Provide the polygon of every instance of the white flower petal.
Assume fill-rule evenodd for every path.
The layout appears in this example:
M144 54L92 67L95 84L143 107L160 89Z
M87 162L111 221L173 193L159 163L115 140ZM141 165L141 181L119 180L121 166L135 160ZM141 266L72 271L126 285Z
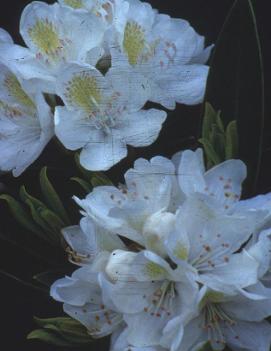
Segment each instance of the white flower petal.
M84 325L88 330L91 335L96 338L100 338L109 335L122 323L122 319L120 315L112 311L105 308L103 304L99 305L87 304L79 307L67 304L64 304L64 312Z
M118 134L114 133L114 130L111 130L111 134L105 135L104 138L97 142L93 141L89 142L83 149L80 155L80 162L82 166L89 170L95 171L100 170L107 170L127 156L127 148L125 144Z
M239 160L228 160L207 171L204 177L206 182L207 189L207 193L211 194L223 205L228 209L235 202L239 201L241 194L241 189L242 183L247 176L245 164Z
M177 175L178 175L179 185L181 189L186 195L190 195L196 192L204 192L206 185L204 177L204 173L203 154L201 149L197 149L199 151L195 152L188 150L183 152L181 156L180 162Z
M164 104L165 98L172 102L172 107L171 109L174 108L173 103L175 101L182 104L193 105L201 103L203 99L205 91L207 77L208 75L208 66L202 65L187 65L175 67L168 71L165 76L161 76L157 80L153 86L153 90L151 95L150 100L154 102ZM166 107L169 108L168 102Z
M50 294L55 300L66 303L71 304L75 306L83 306L84 304L92 299L94 300L97 295L97 290L98 289L94 290L92 285L88 282L77 279L67 277L58 280L51 286Z
M137 147L147 146L153 143L157 138L164 122L167 116L166 112L154 109L150 109L148 110L141 110L137 112L131 113L123 116L123 119L120 131L123 138L127 144Z
M83 147L89 143L90 141L97 142L102 138L102 133L94 127L86 117L86 116L79 111L75 111L69 110L65 107L57 106L55 110L55 117L54 115L55 123L55 131L56 135L66 148L70 150L76 150Z
M5 30L2 28L0 28L0 44L2 43L6 43L13 44L13 40L9 33Z
M216 290L229 293L234 290L247 287L256 283L258 276L258 262L251 256L247 252L243 250L242 252L230 256L228 263L219 267L214 268L213 271L208 274L208 272L200 276L199 281L204 284L213 289Z
M258 351L269 351L271 342L271 327L269 323L265 321L257 323L239 322L234 327L225 329L224 332L226 335L227 344L235 351L243 350L253 351L257 350Z
M259 299L249 299L245 296L241 295L238 295L228 302L223 303L223 307L224 311L230 315L234 319L246 321L252 321L259 322L271 315L271 290L265 287L260 283L248 288L249 292L259 296Z

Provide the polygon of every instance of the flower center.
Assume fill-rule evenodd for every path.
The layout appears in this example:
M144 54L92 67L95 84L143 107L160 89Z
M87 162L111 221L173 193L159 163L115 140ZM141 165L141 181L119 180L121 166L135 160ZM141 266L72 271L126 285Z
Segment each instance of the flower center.
M68 84L66 96L70 103L75 106L80 108L89 114L93 114L93 111L97 110L100 100L101 102L101 97L100 90L97 83L97 80L93 77L83 73L74 77Z
M150 296L150 300L148 306L144 308L144 312L148 313L152 316L159 317L157 318L165 317L169 317L171 316L174 309L173 303L175 296L176 298L175 286L174 282L168 281L164 281L158 289Z
M131 22L127 22L125 29L124 36L123 45L124 49L128 56L129 63L132 65L136 65L138 61L139 57L142 53L144 49L145 45L145 34L143 29L140 25L133 21L129 21Z
M54 56L62 46L61 41L53 24L47 19L43 20L38 20L33 27L28 30L29 35L32 40L42 53L47 55L50 56Z
M221 245L214 247L210 245L204 244L202 245L202 249L199 253L190 263L193 267L194 267L200 272L204 272L212 270L216 267L222 266L228 263L229 261L229 256L228 258L229 250L229 244L227 243L222 243Z
M83 3L82 0L64 0L64 3L69 6L75 9L78 9L83 7Z
M158 279L166 274L166 270L164 268L153 262L148 262L145 267L145 270L149 278L150 277L152 279Z
M204 322L203 329L208 332L208 338L212 345L214 349L221 349L221 345L222 346L226 344L225 336L223 332L223 327L231 327L235 325L235 321L230 318L223 310L220 304L216 303L208 302L204 308L203 315L204 313Z

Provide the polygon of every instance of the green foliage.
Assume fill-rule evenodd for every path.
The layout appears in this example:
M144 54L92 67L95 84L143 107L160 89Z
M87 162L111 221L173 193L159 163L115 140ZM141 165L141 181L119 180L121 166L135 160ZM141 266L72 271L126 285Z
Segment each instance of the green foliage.
M46 168L43 168L40 173L40 184L44 202L39 199L34 197L27 192L25 186L21 186L19 194L21 202L6 194L0 196L0 198L6 202L12 214L19 224L23 226L27 230L35 234L52 245L59 246L62 242L61 229L71 224L70 223L68 215L61 200L47 176L46 172Z
M87 193L91 192L94 187L98 186L113 185L111 181L104 173L100 172L95 172L89 171L85 169L81 166L78 153L76 153L75 156L75 162L79 171L84 179L83 179L79 177L74 177L70 179L78 183L83 189L86 193Z
M57 214L58 214L61 219L62 219L64 223L69 224L70 224L70 221L67 213L59 197L47 176L47 168L45 167L41 170L40 175L40 184L43 196L49 208Z
M88 333L86 328L83 325L69 317L58 317L56 318L42 319L38 318L34 318L36 322L40 329L35 330L30 333L27 338L30 339L37 339L45 342L51 344L59 346L68 347L72 347L86 345L92 342L92 338Z
M200 347L197 351L213 351L213 350L209 342L206 342L205 344Z
M202 138L198 140L203 146L205 152L207 164L207 168L212 167L228 159L237 158L238 156L238 139L237 126L236 121L231 121L225 128L224 126L220 111L216 112L210 103L206 102L205 107L205 112L203 120L202 133Z
M92 185L88 182L85 180L78 177L72 177L71 180L79 184L85 192L86 193L90 193L92 190Z
M206 342L205 344L200 347L197 351L214 351L209 342ZM225 351L232 351L227 347L226 347L222 350Z
M0 196L0 199L6 201L12 214L19 224L25 228L27 230L38 235L41 235L40 227L36 225L33 221L30 214L28 213L21 203L9 195L5 194L4 194Z
M222 110L222 116L223 124L228 126L225 136L226 140L225 158L234 153L236 149L235 140L236 122L238 131L238 149L239 153L238 157L244 161L248 166L248 180L245 185L246 192L250 195L256 187L261 163L262 148L264 121L264 92L263 69L261 50L253 4L251 0L236 0L231 8L215 46L212 57L206 91L205 102L211 103L215 110ZM203 135L202 137L208 150L210 158L214 161L214 156L213 151ZM216 152L221 141L216 141ZM229 125L230 120L237 121L232 124ZM216 138L222 136L216 132Z

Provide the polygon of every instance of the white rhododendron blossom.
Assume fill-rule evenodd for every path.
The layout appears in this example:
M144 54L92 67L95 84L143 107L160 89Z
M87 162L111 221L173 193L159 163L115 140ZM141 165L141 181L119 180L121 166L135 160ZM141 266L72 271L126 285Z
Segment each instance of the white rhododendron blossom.
M117 72L112 68L104 76L93 67L71 64L64 68L58 79L57 86L57 92L65 103L65 107L57 107L55 114L56 135L68 149L75 150L81 148L80 162L88 170L104 170L108 169L125 157L127 153L127 144L135 146L145 146L151 144L157 137L163 123L166 118L166 112L155 109L141 110L146 100L141 82L136 82L136 76L133 86L128 85L126 72ZM133 99L134 89L136 89L138 95Z
M57 281L51 288L51 294L55 299L64 303L64 311L87 327L90 334L96 337L112 334L111 351L196 351L207 345L216 350L222 350L227 346L232 350L269 351L271 344L271 326L267 319L271 314L270 264L271 260L271 229L267 228L270 216L268 206L271 194L240 201L242 183L246 175L246 166L240 160L228 160L205 172L201 149L194 151L187 150L175 155L172 160L159 156L150 160L138 159L135 164L125 175L125 184L118 186L98 186L84 199L74 198L83 210L80 225L64 229L63 233L67 243L71 262L83 266L69 277Z
M31 164L37 159L54 133L53 124L53 118L51 110L37 86L32 88L26 81L16 76L7 66L0 64L0 148L1 152L0 167L0 171L12 171L14 176L18 176Z
M104 26L97 16L83 12L74 11L68 7L62 7L58 4L49 5L42 2L34 1L25 8L22 14L20 24L20 32L28 48L12 44L1 45L1 51L0 58L5 61L9 62L25 79L38 79L46 92L55 93L55 82L57 74L65 62L86 62L90 64L95 65L97 61L96 47L100 45L103 39L104 31ZM95 52L92 54L93 48Z
M205 64L209 57L211 48L212 47L204 48L204 37L197 34L187 21L180 19L172 18L168 15L160 14L148 4L137 0L129 0L130 5L126 17L126 23L122 34L117 33L112 44L111 51L113 63L120 65L124 62L132 67L135 72L140 72L143 76L148 78L148 81L151 88L150 93L149 100L159 103L169 109L174 109L176 102L192 105L201 102L204 94L208 68Z
M147 3L136 0L60 0L52 4L34 1L27 5L23 11L20 22L20 33L26 47L15 44L8 33L0 28L0 62L9 67L16 75L27 81L34 91L37 84L41 93L51 95L49 100L55 115L55 133L65 147L70 150L81 149L80 162L88 170L107 170L127 156L127 145L134 147L145 147L153 143L157 138L167 115L163 108L174 109L177 103L192 105L200 103L203 99L208 71L207 63L212 46L205 48L204 37L197 34L187 21L160 14ZM154 108L145 109L146 102L157 103Z

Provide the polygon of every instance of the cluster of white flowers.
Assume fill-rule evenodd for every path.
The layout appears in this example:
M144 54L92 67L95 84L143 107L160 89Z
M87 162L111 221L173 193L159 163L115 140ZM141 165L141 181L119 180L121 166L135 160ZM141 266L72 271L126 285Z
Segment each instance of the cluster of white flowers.
M205 172L202 150L198 149L194 152L189 150L176 154L171 160L158 156L150 160L138 159L133 168L125 172L125 185L96 187L84 200L75 199L82 209L83 216L79 225L65 228L63 233L67 243L70 261L80 266L71 276L56 281L51 288L51 297L64 303L64 312L82 323L94 338L112 334L110 351L197 351L209 342L214 350L223 350L227 344L232 350L269 351L271 342L271 325L266 319L271 313L271 277L270 273L271 253L271 193L246 200L240 200L242 183L246 176L246 167L241 160L228 160Z
M40 154L54 134L68 150L82 149L79 162L89 170L107 170L127 155L127 144L135 147L151 145L157 137L168 113L156 108L144 109L147 101L155 102L168 109L175 109L175 103L196 104L202 101L209 67L205 65L212 47L204 48L204 38L196 33L187 21L160 14L148 4L137 0L60 0L52 5L36 1L32 2L24 9L20 23L20 32L27 48L14 44L8 33L0 28L0 146L1 152L0 171L13 171L14 176L20 175ZM44 98L44 93L61 98L64 106L56 106L53 113Z

